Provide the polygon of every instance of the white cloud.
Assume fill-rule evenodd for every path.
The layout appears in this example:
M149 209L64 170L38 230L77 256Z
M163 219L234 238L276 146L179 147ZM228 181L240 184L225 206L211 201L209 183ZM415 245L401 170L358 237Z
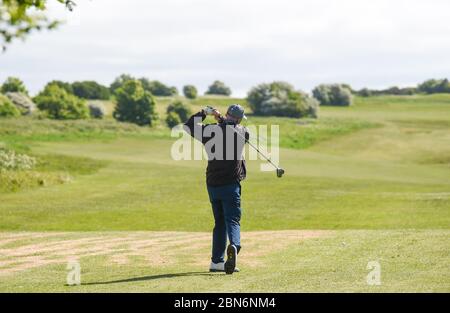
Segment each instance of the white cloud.
M193 83L203 89L213 80L220 79L230 85L236 94L243 95L255 83L274 80L287 80L303 90L308 90L321 82L347 82L358 88L365 86L378 87L413 84L430 77L450 77L450 2L443 0L422 1L418 0L312 0L304 1L280 0L276 1L256 0L148 0L77 0L78 5L73 13L67 13L58 5L51 5L52 15L67 18L69 22L56 31L33 34L25 43L15 42L6 53L0 56L0 81L10 74L23 78L32 91L36 92L48 81L54 79L76 80L93 78L108 85L121 72L147 76L180 87L184 84Z

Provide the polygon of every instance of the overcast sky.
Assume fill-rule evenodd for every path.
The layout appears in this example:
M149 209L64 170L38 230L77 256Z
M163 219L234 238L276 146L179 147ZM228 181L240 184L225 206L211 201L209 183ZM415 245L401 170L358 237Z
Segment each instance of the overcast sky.
M276 80L286 80L302 90L309 91L319 83L346 82L356 88L367 87L376 88L413 85L428 78L450 78L450 0L326 0L150 0L74 0L79 5L70 14L58 5L51 5L52 16L67 20L66 24L51 32L33 33L25 42L15 41L4 54L0 54L0 82L10 75L22 78L33 94L42 88L47 81L55 79L70 81L92 79L108 85L121 72L156 79L180 88L185 84L195 84L202 93L213 80L222 80L232 88L234 95L243 96L254 84Z

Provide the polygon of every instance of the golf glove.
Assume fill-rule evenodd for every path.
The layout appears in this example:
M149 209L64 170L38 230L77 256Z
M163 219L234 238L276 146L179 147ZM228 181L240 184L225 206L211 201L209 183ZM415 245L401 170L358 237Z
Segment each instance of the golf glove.
M204 111L206 115L212 115L215 109L213 107L209 106L208 106L204 109L202 110Z

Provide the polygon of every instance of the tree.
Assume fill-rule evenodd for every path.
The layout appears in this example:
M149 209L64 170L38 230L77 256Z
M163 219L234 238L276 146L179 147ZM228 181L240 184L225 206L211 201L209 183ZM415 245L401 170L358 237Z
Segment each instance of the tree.
M44 112L47 117L54 119L84 119L89 117L89 111L85 100L79 98L74 95L67 93L67 91L60 87L54 84L48 86L34 98L34 101L37 105L38 109Z
M163 83L156 80L155 81L151 81L144 77L139 79L139 80L142 84L143 88L151 93L152 95L157 96L174 96L178 94L178 91L176 87L171 87L164 84Z
M114 118L119 121L134 123L141 126L146 125L152 125L157 118L157 114L155 111L155 102L153 97L150 92L146 91L139 80L129 80L124 83L122 87L118 88L116 91L117 104L113 114Z
M314 97L319 101L321 105L340 106L348 106L352 104L352 96L351 91L347 88L339 84L322 84L314 88L312 92Z
M173 112L169 112L166 118L166 122L169 127L172 128L176 126L181 123L181 121L179 115L172 111Z
M252 88L248 93L247 100L252 110L255 115L272 116L305 117L317 117L318 107L318 102L307 95L307 94L300 91L296 91L292 85L284 82L273 82L269 84L264 83Z
M439 93L450 93L450 85L448 79L444 79L440 80L436 88L436 92Z
M362 89L356 92L356 94L361 96L364 97L368 97L372 96L372 91L370 89L366 88L362 88Z
M21 38L23 39L34 30L53 29L60 25L60 21L56 20L51 20L45 15L47 0L2 0L0 3L0 31L1 45L3 50L6 50L7 45L11 43L14 38ZM75 5L75 2L68 0L55 0L64 5L71 11Z
M46 86L51 85L55 85L65 90L69 93L72 94L74 93L72 86L70 83L58 80L54 80L52 81L48 82Z
M0 95L0 117L15 117L20 116L20 112L18 108L5 96L1 94Z
M420 91L428 94L437 93L450 93L450 84L448 80L449 79L437 79L439 80L433 79L429 79L420 84L419 83L418 90Z
M123 86L125 82L133 80L135 80L135 78L128 74L122 74L119 76L111 83L110 88L110 92L114 94L116 90Z
M374 96L389 95L413 95L418 93L418 92L417 88L411 87L406 87L402 88L395 86L385 89L379 90L364 88L358 91L353 91L354 94L364 97Z
M183 87L183 93L186 98L191 99L195 99L197 96L198 92L195 86L191 85L187 85Z
M217 80L215 81L214 81L212 85L209 86L208 89L205 94L210 95L223 95L227 96L231 95L231 89L224 84L223 82Z
M95 99L108 100L110 97L110 93L108 88L94 81L83 81L79 82L74 82L72 85L73 93L77 96L84 99Z
M18 92L26 94L28 94L28 92L24 84L19 78L13 77L8 77L1 87L0 90L2 93L13 92Z
M181 121L182 122L183 122L187 121L191 114L191 111L189 107L181 102L182 101L175 101L175 102L169 105L167 109L167 112L168 114L172 112L176 113L179 117Z
M137 79L130 75L126 74L122 74L114 80L114 81L110 86L110 90L113 94L119 88L123 86L127 81L138 80L141 84L144 89L150 93L155 96L174 96L178 94L176 87L171 87L164 84L158 81L151 81L144 77Z

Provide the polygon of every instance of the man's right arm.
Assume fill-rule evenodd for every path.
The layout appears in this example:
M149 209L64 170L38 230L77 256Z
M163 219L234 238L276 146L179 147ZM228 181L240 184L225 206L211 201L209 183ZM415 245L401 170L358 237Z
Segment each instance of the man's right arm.
M201 110L201 111L192 115L184 125L187 127L186 131L194 138L198 140L203 143L202 133L203 135L203 129L205 125L201 124L195 124L201 119L202 123L206 117L206 114L204 110ZM198 135L202 136L200 138L196 138L195 135L196 135L195 130L196 126L201 128L201 130L197 130L198 134Z

